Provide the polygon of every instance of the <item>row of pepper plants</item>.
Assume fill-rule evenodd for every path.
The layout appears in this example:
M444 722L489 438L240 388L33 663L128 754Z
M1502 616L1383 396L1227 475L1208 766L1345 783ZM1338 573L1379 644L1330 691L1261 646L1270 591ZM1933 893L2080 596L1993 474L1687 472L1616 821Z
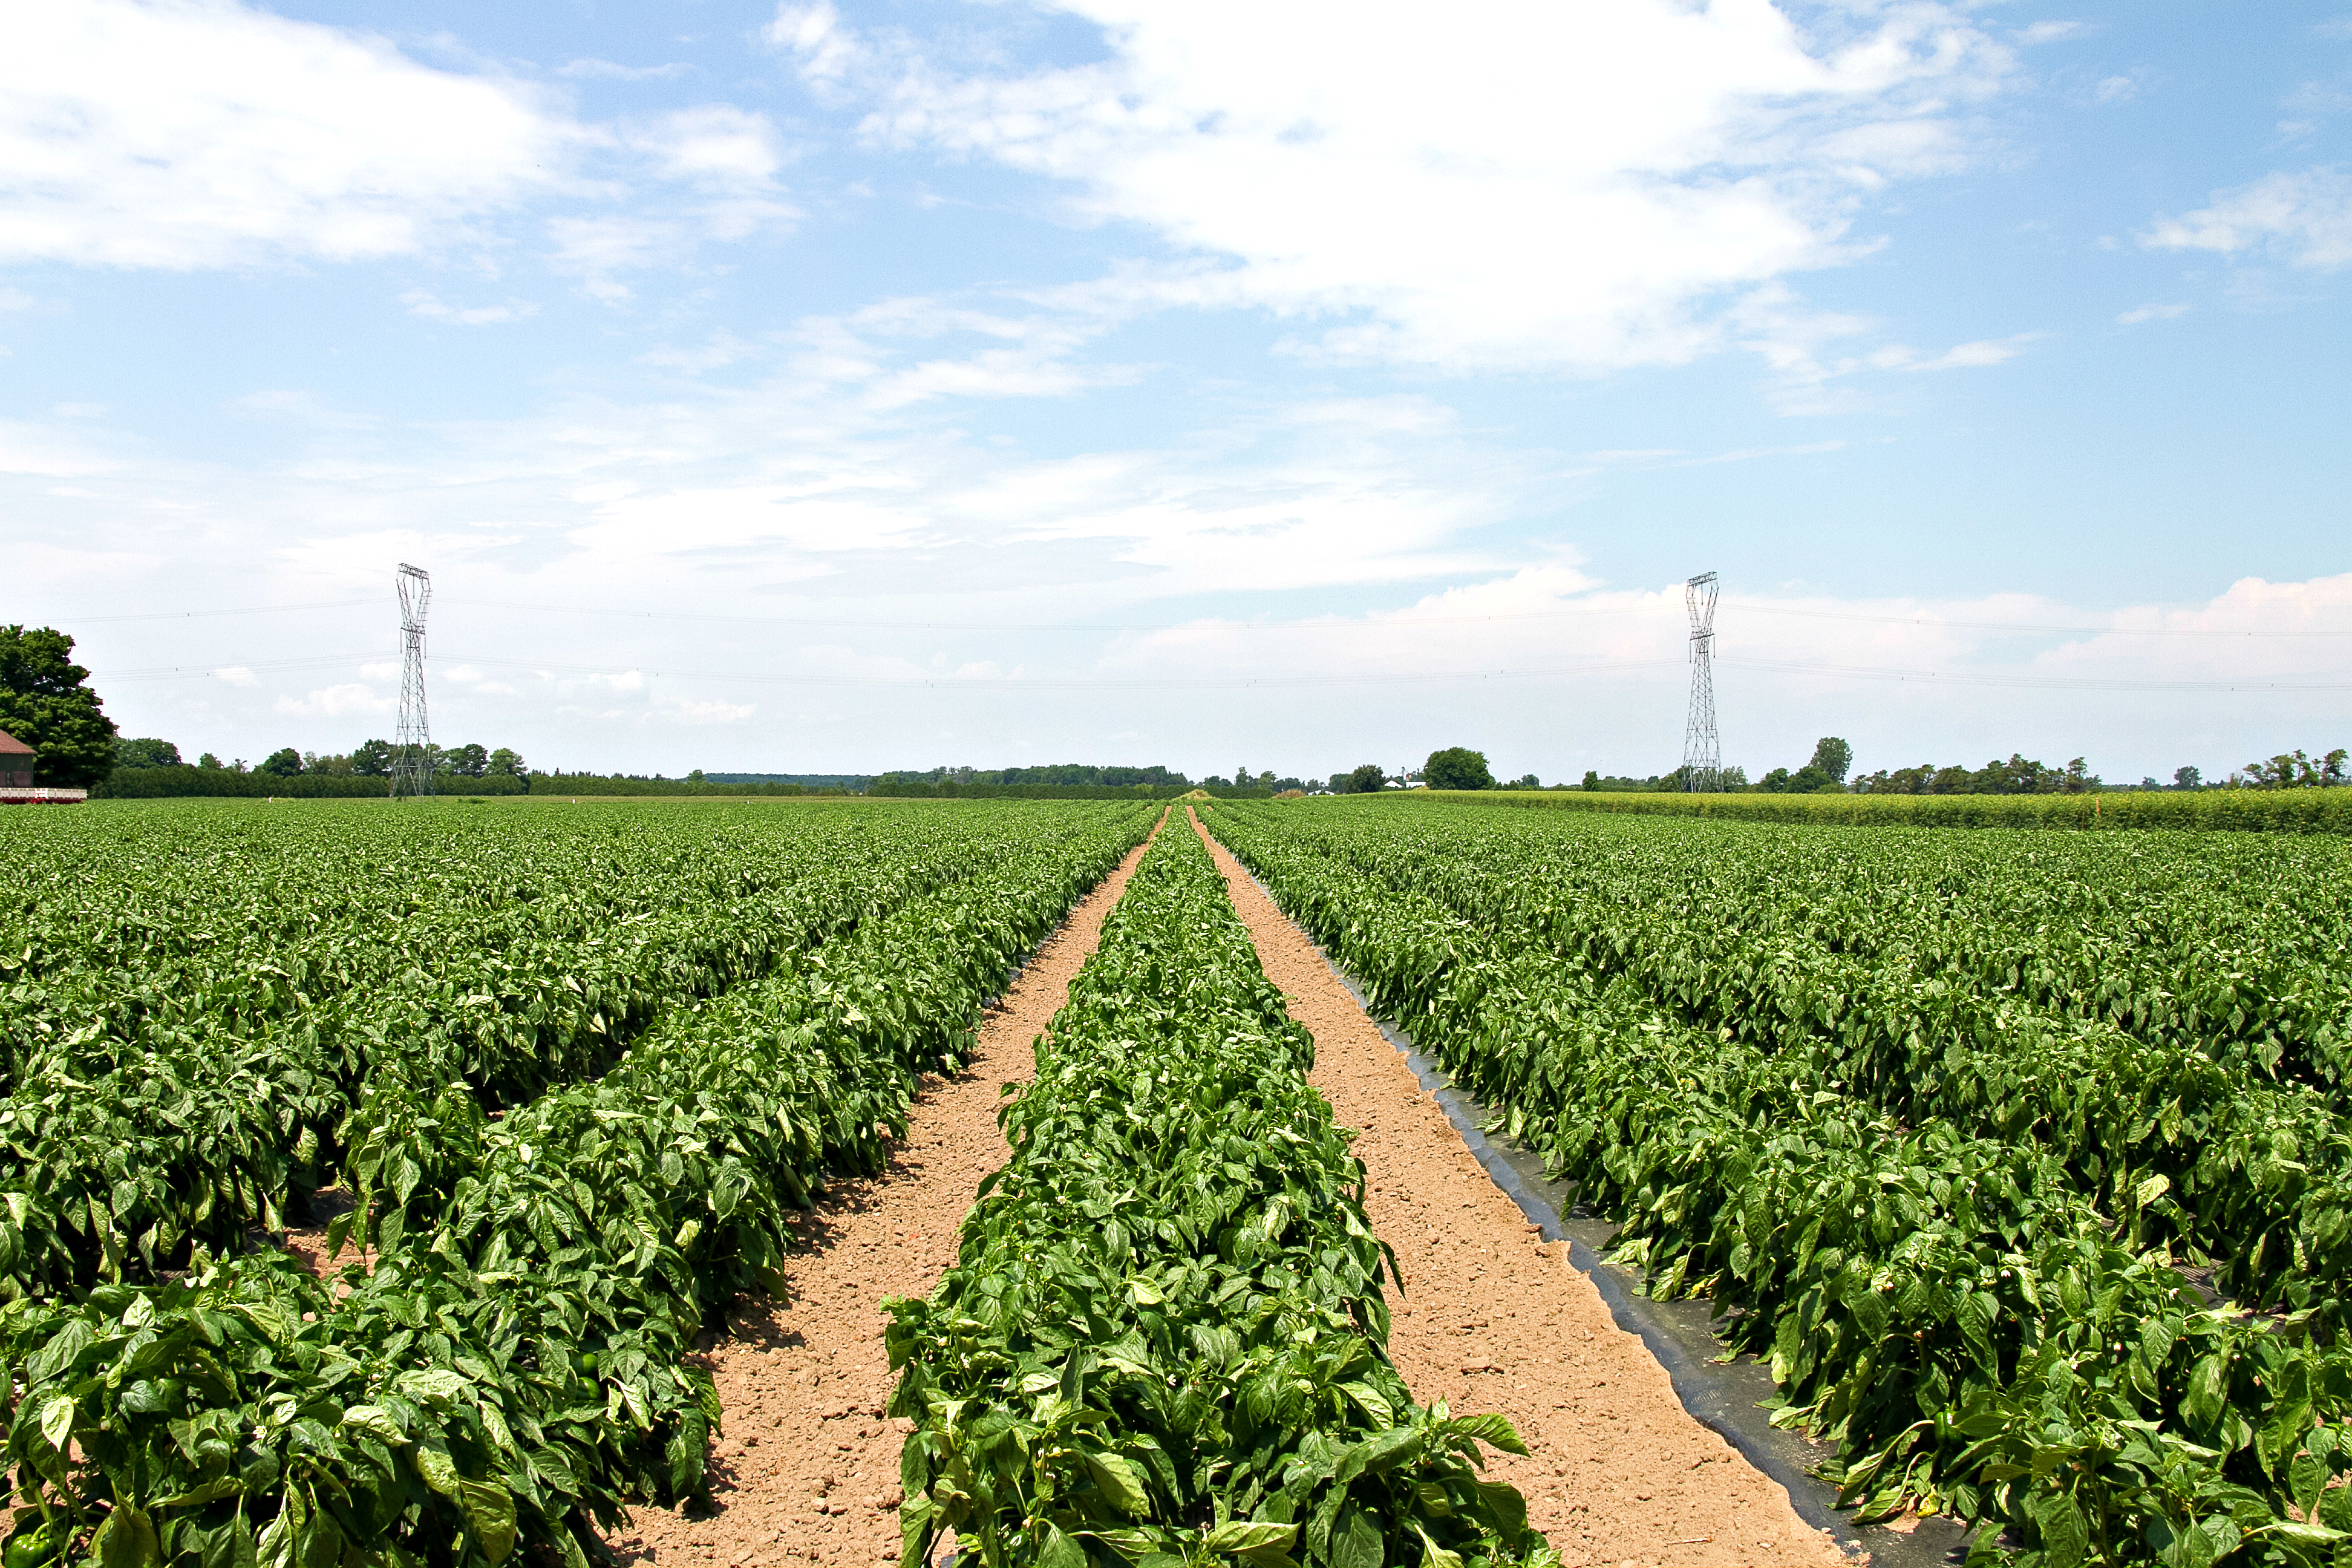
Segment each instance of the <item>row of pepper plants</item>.
M918 896L987 868L1034 831L1013 813L965 821L887 808L679 820L563 808L399 815L380 805L267 816L263 809L97 813L50 836L24 829L23 942L0 956L0 1032L15 1043L0 1119L0 1296L52 1294L184 1266L191 1247L230 1248L251 1228L278 1230L325 1181L363 1182L421 1093L486 1117L602 1070L666 1007L726 990ZM91 915L87 942L73 940L75 917Z
M1000 1113L1013 1153L963 1223L958 1263L929 1298L889 1302L888 1352L901 1376L890 1409L916 1424L902 1450L904 1568L920 1568L945 1531L979 1562L1070 1568L1425 1564L1432 1568L1558 1561L1527 1525L1524 1500L1512 1487L1479 1478L1480 1444L1525 1452L1506 1419L1416 1405L1384 1352L1389 1321L1381 1284L1394 1261L1366 1223L1363 1169L1307 1077L1314 1045L1266 977L1202 842L1179 821L1149 851L1036 1052L1036 1074Z
M1435 892L1451 884L1488 903L1506 900L1513 918L1589 924L1582 906L1637 895L1639 905L1731 940L1723 954L1761 963L1784 942L1906 968L1924 979L2007 994L2065 1016L2109 1023L2151 1043L2185 1045L2266 1076L2315 1084L2334 1097L2352 1071L2352 931L2338 891L2352 869L2352 844L2339 838L2164 832L2124 837L1893 829L1858 834L1712 823L1678 833L1628 821L1530 819L1525 812L1469 808L1439 833L1394 847L1389 861Z
M1054 828L1034 822L985 869L879 915L742 984L667 1009L601 1079L559 1088L494 1118L453 1089L446 1121L413 1125L399 1157L377 1166L360 1220L373 1254L321 1280L274 1251L194 1259L188 1275L153 1284L104 1282L79 1295L20 1299L0 1309L0 1344L13 1382L6 1448L18 1498L8 1553L20 1566L60 1555L125 1565L499 1564L519 1551L583 1568L630 1500L695 1496L719 1407L709 1378L688 1361L701 1323L742 1288L777 1283L791 1214L832 1171L877 1169L887 1135L902 1130L916 1072L952 1065L968 1049L980 1008L1062 914L1149 830L1150 811L1107 805L1064 810ZM929 849L883 837L874 859Z
M1690 895L1689 864L1753 855L1784 866L1807 851L1776 844L1775 837L1832 838L1810 852L1843 867L1848 881L1877 888L1902 882L1916 845L1880 847L1868 836L1616 823L1532 838L1475 819L1521 814L1476 814L1440 837L1453 854L1435 855L1427 835L1386 833L1371 819L1324 824L1318 844L1402 891L1427 895L1514 947L1538 946L1628 981L1686 1024L1753 1045L1767 1054L1800 1053L1839 1092L1865 1096L1906 1121L1939 1117L1979 1135L2029 1141L2064 1162L2070 1175L2111 1212L2144 1210L2142 1230L2174 1241L2191 1263L2216 1268L2221 1287L2256 1305L2323 1309L2352 1292L2352 1130L2317 1087L2273 1079L2234 1053L2221 1058L2163 1031L2137 1032L2100 1016L2053 1009L2005 984L1972 985L1919 959L1904 922L1889 914L1868 945L1791 924L1836 904L1822 879L1773 879L1781 904L1758 892L1749 917ZM2078 841L2067 852L2137 858L2146 846L2137 838ZM2138 903L2116 893L2108 903L2127 924Z
M1709 1001L1685 931L1675 963L1647 962L1658 888L1633 882L1581 911L1607 940L1572 940L1570 919L1499 918L1507 895L1470 896L1476 856L1445 857L1443 879L1424 877L1432 847L1476 831L1475 815L1231 808L1216 814L1217 832L1413 1037L1576 1188L1579 1201L1620 1224L1612 1257L1643 1271L1653 1296L1710 1295L1728 1344L1768 1359L1781 1393L1777 1417L1837 1445L1831 1472L1870 1517L1914 1507L1977 1522L1976 1554L2058 1568L2082 1562L2330 1562L2352 1537L2352 1447L2338 1436L2352 1411L2352 1352L2343 1348L2334 1269L2275 1253L2259 1268L2175 1191L2173 1174L2128 1163L2153 1142L2180 1152L2171 1168L2253 1196L2301 1177L2292 1146L2215 1151L2203 1142L2231 1083L2307 1119L2328 1114L2315 1095L2218 1068L2201 1053L2153 1046L2083 1017L2022 1028L2020 1015L1924 1008L1915 976L1906 1035L1888 1030L1888 994L1856 985L1797 1029L1740 1015L1757 963L1730 969ZM2209 1300L2175 1265L2191 1240L2241 1280L2299 1274L2301 1304L2263 1315ZM2199 1105L2142 1102L2137 1114L2069 1102L2130 1094L2131 1048L2208 1091ZM1712 825L1609 824L1617 834L1713 831ZM1795 968L1825 950L1790 940L1773 963Z

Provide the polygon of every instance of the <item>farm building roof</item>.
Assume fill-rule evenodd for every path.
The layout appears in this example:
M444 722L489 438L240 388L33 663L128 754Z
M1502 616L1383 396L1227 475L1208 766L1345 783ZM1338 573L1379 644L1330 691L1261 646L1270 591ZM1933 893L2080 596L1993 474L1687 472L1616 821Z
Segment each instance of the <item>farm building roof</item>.
M34 754L34 749L16 739L4 731L0 731L0 754L20 754L30 755Z

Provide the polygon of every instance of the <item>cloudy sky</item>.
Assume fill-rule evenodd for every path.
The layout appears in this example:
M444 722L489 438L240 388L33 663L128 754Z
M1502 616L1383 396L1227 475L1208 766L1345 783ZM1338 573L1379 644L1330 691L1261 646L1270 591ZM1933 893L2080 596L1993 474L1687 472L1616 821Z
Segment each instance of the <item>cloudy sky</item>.
M514 746L541 767L811 771L1078 760L1317 773L1469 743L1507 775L1660 770L1680 760L1688 673L1682 579L1720 573L1717 678L1725 758L1759 773L1839 732L1864 768L2025 753L2127 779L2352 741L2352 8L2311 5L1539 0L1466 5L668 0L476 5L54 0L14 16L0 87L0 616L70 630L122 728L227 757L341 749L394 727L396 563L429 568L434 736Z

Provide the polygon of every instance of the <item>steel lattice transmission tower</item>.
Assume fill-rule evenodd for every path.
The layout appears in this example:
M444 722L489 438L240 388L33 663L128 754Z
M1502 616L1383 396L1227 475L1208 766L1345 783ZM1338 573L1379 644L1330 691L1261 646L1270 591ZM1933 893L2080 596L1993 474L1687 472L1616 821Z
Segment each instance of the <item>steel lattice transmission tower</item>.
M1712 652L1715 610L1719 590L1717 574L1711 572L1686 580L1685 601L1692 626L1691 647L1692 677L1683 764L1685 791L1714 794L1723 788L1720 752L1712 686Z
M391 793L394 798L431 796L433 790L433 770L425 679L426 615L431 595L431 580L427 571L401 563L396 578L404 647L402 686L394 757Z

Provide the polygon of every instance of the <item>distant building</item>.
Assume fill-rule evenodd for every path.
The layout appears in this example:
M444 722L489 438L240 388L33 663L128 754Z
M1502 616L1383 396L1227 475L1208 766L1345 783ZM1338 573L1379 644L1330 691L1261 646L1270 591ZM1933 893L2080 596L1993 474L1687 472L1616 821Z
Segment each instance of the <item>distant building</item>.
M0 731L0 788L29 788L33 786L36 754L33 749L4 731Z
M33 748L0 730L0 804L74 804L87 799L86 790L36 787L35 779L37 754Z

